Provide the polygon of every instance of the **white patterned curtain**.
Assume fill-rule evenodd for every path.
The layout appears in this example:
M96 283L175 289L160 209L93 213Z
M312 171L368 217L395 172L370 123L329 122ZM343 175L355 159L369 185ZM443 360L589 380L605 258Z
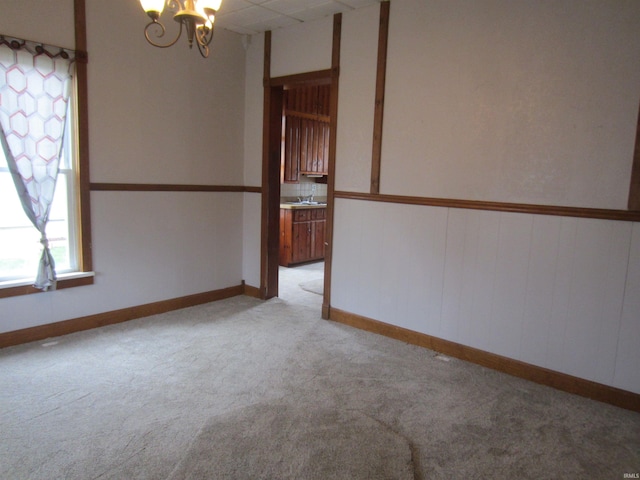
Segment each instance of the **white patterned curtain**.
M74 63L74 52L27 41L0 36L0 142L25 213L40 233L43 249L34 286L44 291L56 288L56 277L54 261L50 251L45 231L54 194L59 167Z

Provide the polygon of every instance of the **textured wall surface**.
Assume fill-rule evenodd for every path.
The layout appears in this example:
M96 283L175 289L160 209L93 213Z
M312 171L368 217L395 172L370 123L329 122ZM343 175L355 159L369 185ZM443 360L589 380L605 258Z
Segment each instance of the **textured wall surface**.
M640 225L628 222L388 204L345 200L337 200L332 285L332 306L377 320L565 373L640 393L639 353L636 342L640 336L640 309L634 293L638 288Z
M485 0L480 2L395 0L391 7L383 147L381 193L599 208L626 208L640 91L640 4L636 1L610 1L514 2L506 0Z
M142 31L148 20L137 1L115 0L108 2L87 1L90 176L92 182L233 185L243 184L244 84L244 52L241 36L224 31L217 32L214 49L209 59L202 59L196 51L189 51L184 39L172 48L163 50L147 45ZM242 281L243 193L166 192L91 192L94 285L0 300L0 333L238 285ZM33 25L39 25L41 12L47 13L53 4L60 9L38 33L36 40L66 44L68 40L58 38L61 30L73 38L73 2L66 2L71 10L62 9L63 2L37 1L2 3L2 22L9 18L13 34L34 38ZM59 17L71 23L57 23Z

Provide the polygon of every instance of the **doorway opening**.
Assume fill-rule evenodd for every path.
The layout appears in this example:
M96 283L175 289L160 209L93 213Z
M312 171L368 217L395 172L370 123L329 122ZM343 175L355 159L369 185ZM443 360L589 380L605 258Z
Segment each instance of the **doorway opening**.
M324 266L326 238L326 213L328 201L328 175L329 157L331 76L325 78L303 79L290 78L282 87L282 125L280 158L279 273L280 297L288 300L301 299L305 297L301 290L322 297L324 292Z
M329 171L331 116L331 71L327 70L271 79L268 106L269 125L265 127L268 140L268 163L266 175L268 179L268 224L265 298L280 296L301 299L306 295L313 303L319 299L321 306L325 291L325 259L329 243L327 223L330 206L329 183Z

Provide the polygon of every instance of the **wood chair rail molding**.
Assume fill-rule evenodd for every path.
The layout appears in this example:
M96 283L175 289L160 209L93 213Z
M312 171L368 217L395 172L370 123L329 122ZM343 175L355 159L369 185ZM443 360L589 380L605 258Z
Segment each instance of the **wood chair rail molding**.
M640 211L635 211L558 206L496 202L426 197L382 194L374 194L354 192L336 191L334 194L335 198L380 202L442 207L495 211L571 217L588 218L623 221L640 222Z
M182 184L145 184L123 183L91 183L90 186L91 191L136 191L159 192L241 192L262 193L262 187L233 185L204 185Z

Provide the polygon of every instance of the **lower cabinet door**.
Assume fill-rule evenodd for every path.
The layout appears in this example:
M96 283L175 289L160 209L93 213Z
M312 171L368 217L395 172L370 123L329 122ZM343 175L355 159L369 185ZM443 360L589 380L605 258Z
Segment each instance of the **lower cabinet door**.
M325 251L325 230L326 220L321 220L313 222L312 230L311 247L311 252L310 254L312 259L320 259L324 258Z
M311 222L300 222L293 224L292 258L292 262L295 263L307 261L311 259Z

